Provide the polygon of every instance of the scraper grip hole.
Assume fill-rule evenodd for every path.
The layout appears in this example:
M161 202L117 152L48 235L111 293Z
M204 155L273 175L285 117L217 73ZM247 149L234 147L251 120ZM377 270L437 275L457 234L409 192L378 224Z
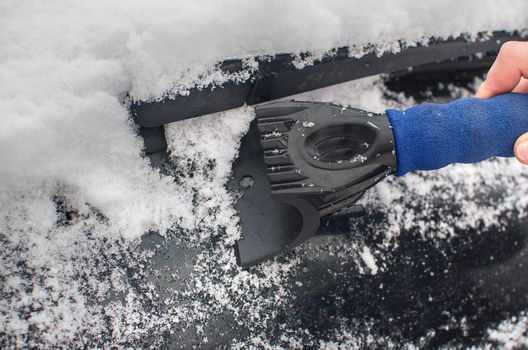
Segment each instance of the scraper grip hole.
M369 127L356 125L337 125L318 130L307 137L305 143L307 151L312 158L323 162L334 163L350 160L356 156L365 153L371 144L375 142L376 132Z
M254 184L254 180L252 176L247 175L243 177L242 177L239 183L240 187L244 189L248 189L252 187Z

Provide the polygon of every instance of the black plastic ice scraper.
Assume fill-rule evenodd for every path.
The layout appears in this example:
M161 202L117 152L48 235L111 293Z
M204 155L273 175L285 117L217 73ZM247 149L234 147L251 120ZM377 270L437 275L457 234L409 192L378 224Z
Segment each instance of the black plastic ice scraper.
M515 139L528 129L528 95L506 94L488 100L464 99L445 104L423 104L404 111L387 110L385 114L376 114L357 109L322 103L289 101L265 104L255 107L256 118L242 141L239 156L233 166L233 176L228 187L241 193L236 205L240 218L242 236L236 247L238 262L244 266L249 266L270 258L305 241L317 233L321 218L354 204L365 191L389 175L401 176L410 171L438 169L452 163L475 163L494 156L512 156Z

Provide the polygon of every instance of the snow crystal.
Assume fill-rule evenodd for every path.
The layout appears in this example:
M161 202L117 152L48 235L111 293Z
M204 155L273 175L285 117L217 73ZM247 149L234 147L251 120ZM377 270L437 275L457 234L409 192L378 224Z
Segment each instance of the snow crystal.
M370 273L374 275L378 273L378 267L376 264L376 260L374 256L372 254L370 250L371 249L366 246L364 246L362 251L360 254L361 257L366 266L370 269Z
M363 155L357 154L359 155L356 155L350 159L350 163L359 163L357 162L364 163L367 159L367 157Z

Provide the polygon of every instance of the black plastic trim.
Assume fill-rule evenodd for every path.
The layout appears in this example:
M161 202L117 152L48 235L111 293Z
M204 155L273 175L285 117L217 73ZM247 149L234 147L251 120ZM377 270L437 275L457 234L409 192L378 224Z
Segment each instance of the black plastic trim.
M256 58L259 64L258 70L244 83L229 82L220 86L211 86L201 89L193 88L188 95L171 97L155 102L133 102L130 109L132 117L142 127L155 127L172 122L239 107L245 103L252 105L368 76L383 73L388 73L425 65L458 60L463 57L468 58L479 54L485 58L496 55L500 46L506 41L523 39L519 33L496 32L476 40L469 40L463 36L446 40L431 40L427 46L421 46L404 48L398 53L388 53L378 56L373 52L360 58L350 57L350 50L342 47L323 59L301 69L295 68L294 62L295 58L290 54L278 54L271 58L267 57ZM219 63L219 69L228 73L236 73L245 70L242 60L232 59Z

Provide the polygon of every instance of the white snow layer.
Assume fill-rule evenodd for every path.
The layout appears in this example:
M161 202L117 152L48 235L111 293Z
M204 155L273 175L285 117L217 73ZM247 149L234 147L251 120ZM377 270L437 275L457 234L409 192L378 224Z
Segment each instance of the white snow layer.
M2 291L0 324L14 347L66 344L75 340L79 346L111 331L114 344L123 344L178 324L182 318L194 317L186 310L173 310L167 316L139 308L146 295L127 294L123 303L115 302L104 307L87 302L114 293L127 291L125 268L134 268L140 276L144 254L136 248L137 239L150 229L163 233L170 229L196 230L205 237L220 226L226 227L225 246L232 244L237 235L230 197L223 188L238 141L252 116L246 107L194 122L188 121L169 128L168 135L174 161L184 169L187 158L203 168L209 159L217 162L213 174L175 180L152 169L141 155L142 142L135 134L124 103L127 93L134 99L156 99L168 94L184 93L189 88L227 79L215 70L215 63L227 57L247 58L248 71L255 68L249 56L288 52L309 51L318 56L333 48L346 45L356 46L358 56L365 44L376 43L379 51L397 49L396 40L404 39L410 44L432 36L442 37L491 30L511 30L527 27L528 4L525 0L419 1L269 1L216 0L200 1L23 1L5 0L0 3L0 255ZM380 89L367 80L370 91L356 84L340 90L330 89L315 92L313 97L373 108L387 108ZM230 249L220 253L227 270L235 271L241 287L249 279L257 291L281 283L274 269L260 277L236 269ZM446 178L477 191L482 175L477 167L458 166L437 176L439 182ZM516 186L516 177L526 173L509 160L481 165L490 181L496 175ZM228 287L234 279L225 277L202 284L204 292L215 293L214 298L230 306L233 293L247 293ZM420 220L420 213L402 214L404 206L394 206L394 226L386 231L396 236L398 228ZM380 189L379 198L389 205L401 201L398 191ZM428 193L433 187L417 176L409 175L414 191ZM527 204L511 193L503 206ZM492 221L498 208L478 208ZM505 166L511 173L510 177L503 175ZM213 218L209 209L219 210ZM401 183L387 183L397 189ZM230 78L245 79L244 74ZM281 267L286 275L290 267Z

